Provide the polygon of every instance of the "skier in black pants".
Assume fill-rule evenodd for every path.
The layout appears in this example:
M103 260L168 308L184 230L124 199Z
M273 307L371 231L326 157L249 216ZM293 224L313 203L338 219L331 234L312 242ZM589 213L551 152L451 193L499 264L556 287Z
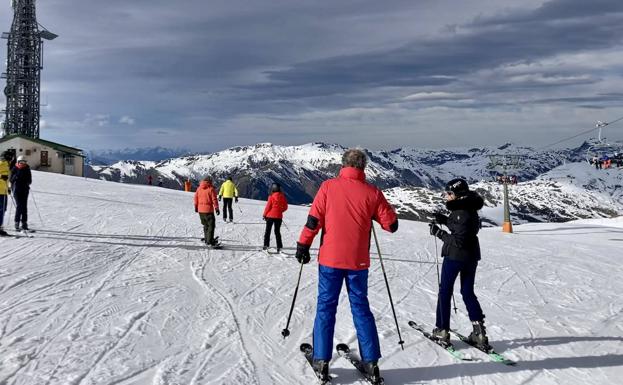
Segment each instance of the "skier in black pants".
M15 166L12 170L10 179L16 206L15 221L15 230L29 230L27 214L27 203L32 177L30 168L28 165L24 156L20 155Z
M238 202L238 191L236 185L232 182L232 177L228 177L226 181L222 184L220 188L218 197L219 201L223 198L223 219L226 223L229 215L229 221L233 223L233 214L232 201Z
M263 250L269 250L271 229L274 225L275 238L276 236L277 252L279 253L283 247L280 230L283 219L283 213L287 210L288 206L286 197L281 191L281 186L277 183L272 183L271 192L263 213L263 218L266 222Z
M479 261L481 257L479 242L477 235L480 228L480 221L477 211L483 207L484 201L476 192L470 191L467 183L464 179L456 178L446 184L446 208L452 213L448 216L439 213L435 215L435 221L430 224L430 233L443 241L442 255L443 260L436 315L436 327L433 331L433 335L441 341L449 342L451 303L455 279L460 275L461 289L461 294L467 309L469 317L472 322L473 330L469 337L470 342L485 349L489 346L484 323L485 316L474 292L475 275ZM449 233L441 229L438 224L446 225L450 231Z

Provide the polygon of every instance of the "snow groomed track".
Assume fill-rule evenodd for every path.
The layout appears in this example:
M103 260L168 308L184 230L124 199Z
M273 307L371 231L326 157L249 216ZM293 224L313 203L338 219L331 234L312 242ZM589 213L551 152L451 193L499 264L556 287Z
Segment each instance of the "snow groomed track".
M299 295L290 327L291 335L286 341L279 335L285 323L299 266L291 255L268 255L260 251L263 233L261 214L264 202L242 200L233 225L217 220L217 234L228 247L224 250L207 250L198 239L201 235L199 221L192 209L192 194L145 186L134 186L34 172L33 190L41 220L34 204L30 204L31 227L38 229L32 238L0 238L0 384L159 384L310 384L316 378L298 350L300 343L311 339L316 293L316 263L305 266ZM406 349L401 352L379 263L373 260L370 277L370 300L377 319L384 357L380 364L386 384L489 384L512 383L553 384L615 384L623 374L623 289L620 250L623 239L623 219L606 220L517 226L513 235L504 235L497 229L485 229L481 234L483 257L478 276L477 292L485 310L490 337L495 349L519 364L512 368L484 359L462 364L409 329L407 321L414 318L432 325L436 298L435 246L425 224L403 221L397 234L378 233ZM341 298L335 340L357 346L346 295ZM292 206L285 216L284 243L292 248L308 209ZM349 363L335 358L331 369L335 384L365 384ZM470 326L456 289L459 312L453 316L453 327L466 332ZM478 358L478 352L456 342L457 350Z

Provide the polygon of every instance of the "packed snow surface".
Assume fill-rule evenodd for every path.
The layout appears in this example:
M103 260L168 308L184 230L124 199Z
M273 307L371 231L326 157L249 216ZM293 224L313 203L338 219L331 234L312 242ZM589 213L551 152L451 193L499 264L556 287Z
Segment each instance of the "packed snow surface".
M280 334L286 323L299 268L292 254L297 235L306 219L307 207L292 207L286 212L283 233L287 255L268 254L260 251L264 227L261 218L264 202L243 200L234 208L235 224L217 222L217 232L227 249L210 251L200 243L201 229L197 215L193 211L192 194L147 186L137 186L35 172L29 211L33 238L0 238L0 384L115 384L119 385L142 384L314 384L314 375L298 349L299 343L311 340L317 281L317 265L314 261L303 268L300 290L290 326L291 336L284 340ZM497 228L483 229L480 236L483 254L478 273L476 290L485 312L491 343L498 351L519 363L515 368L492 362L478 351L456 341L458 350L478 360L469 364L459 362L406 326L411 318L432 328L437 289L435 250L442 245L429 235L426 223L402 221L396 235L377 230L405 347L401 351L378 256L373 254L369 291L371 305L377 320L383 355L380 365L387 384L616 384L623 375L623 266L620 252L623 239L623 220L619 218L561 224L529 224L515 227L515 234L504 234ZM358 349L345 290L338 311L335 339ZM330 367L336 384L364 384L350 364L335 355ZM470 328L457 286L458 314L453 314L453 326L466 333Z

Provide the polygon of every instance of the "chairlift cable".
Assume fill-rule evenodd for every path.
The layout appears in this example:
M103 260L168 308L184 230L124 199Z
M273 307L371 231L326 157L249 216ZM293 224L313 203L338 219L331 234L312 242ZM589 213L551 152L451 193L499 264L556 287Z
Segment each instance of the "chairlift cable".
M542 150L553 146L567 141L578 137L599 129L600 127L597 126L582 132L575 135L558 141L539 148L537 149ZM623 120L623 116L612 121L603 123L601 127L602 128L604 127L620 121Z

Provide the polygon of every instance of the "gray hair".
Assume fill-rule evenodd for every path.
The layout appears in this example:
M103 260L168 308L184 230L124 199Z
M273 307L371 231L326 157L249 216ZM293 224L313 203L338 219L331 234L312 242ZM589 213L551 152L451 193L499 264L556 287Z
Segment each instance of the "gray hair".
M359 169L364 170L367 164L367 157L365 153L360 149L355 148L351 148L344 153L342 157L342 167L354 167Z

